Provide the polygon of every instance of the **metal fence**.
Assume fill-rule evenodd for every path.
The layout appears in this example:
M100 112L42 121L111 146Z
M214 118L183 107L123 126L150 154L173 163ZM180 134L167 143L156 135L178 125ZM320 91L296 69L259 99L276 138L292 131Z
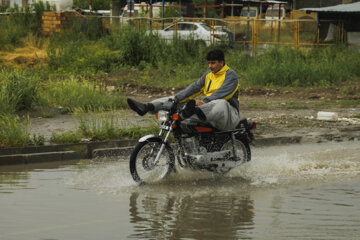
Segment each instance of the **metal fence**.
M347 42L347 33L343 22L326 20L319 21L307 19L299 19L293 20L289 19L281 20L251 19L228 19L190 18L168 18L164 19L156 18L130 18L104 17L106 27L114 31L126 25L130 24L139 29L143 27L147 29L163 29L173 24L176 26L178 22L205 22L213 29L219 26L226 27L226 31L230 33L231 41L236 44L244 44L250 47L254 53L264 47L271 45L315 46L335 45L341 43L348 43L349 45L360 46L360 41ZM214 35L211 35L209 41L213 41ZM177 35L175 30L174 36Z
M262 49L272 45L312 46L335 45L341 43L346 43L351 46L360 46L360 32L347 32L343 21L338 21L322 20L318 22L311 19L291 19L277 20L237 18L224 19L204 18L139 18L121 17L99 16L87 15L80 18L100 18L104 33L109 31L112 32L120 31L125 26L132 26L138 29L144 28L148 30L152 29L156 30L163 29L171 25L175 25L174 37L178 36L177 31L177 24L180 22L202 22L207 23L211 30L208 41L215 42L215 29L220 26L223 27L222 31L226 31L229 35L231 43L247 46L255 54ZM9 16L7 15L0 15L0 19L3 24Z

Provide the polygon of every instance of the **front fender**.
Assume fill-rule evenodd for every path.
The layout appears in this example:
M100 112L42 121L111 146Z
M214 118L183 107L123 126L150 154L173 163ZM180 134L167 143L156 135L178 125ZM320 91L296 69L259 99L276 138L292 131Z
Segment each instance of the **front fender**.
M151 139L155 139L155 141L162 142L162 138L160 136L152 134L144 136L139 139L139 142L143 142L147 141Z

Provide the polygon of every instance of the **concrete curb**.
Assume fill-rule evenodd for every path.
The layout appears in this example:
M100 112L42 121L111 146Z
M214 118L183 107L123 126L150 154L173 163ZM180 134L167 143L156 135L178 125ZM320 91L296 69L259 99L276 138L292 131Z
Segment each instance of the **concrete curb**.
M6 155L0 156L0 165L26 164L31 163L49 162L58 161L77 160L81 159L81 156L79 152L73 151L63 151L59 152L52 152L40 153L24 154Z
M109 149L119 147L127 147L134 146L138 140L115 140L117 141L95 142L91 142L71 144L65 144L42 146L36 146L9 148L0 148L0 165L26 164L31 163L72 160L89 159L94 157L92 154L95 149L102 149L106 148Z
M59 161L74 160L122 156L126 156L130 155L138 140L116 140L118 141L95 142L91 142L72 144L67 144L33 147L11 148L0 148L0 165L4 165L23 164L44 162ZM257 137L254 143L256 147L262 147L278 145L309 143L317 143L333 141L345 141L360 140L360 128L352 131L344 131L336 133L332 133L303 136L261 136Z

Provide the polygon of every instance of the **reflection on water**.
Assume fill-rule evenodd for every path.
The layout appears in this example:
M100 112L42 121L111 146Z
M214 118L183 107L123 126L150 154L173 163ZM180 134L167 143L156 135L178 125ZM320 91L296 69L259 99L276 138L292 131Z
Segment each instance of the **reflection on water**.
M253 203L248 192L244 189L246 191L240 191L241 195L233 194L228 194L224 195L217 193L198 194L189 192L182 192L181 195L161 193L160 194L133 192L130 197L129 205L130 219L134 226L134 233L129 236L130 238L141 239L233 239L246 236L246 231L253 228L253 222L254 210ZM195 188L201 188L203 184L199 183ZM156 188L151 190L156 192Z
M360 234L360 142L305 145L299 145L254 149L252 161L222 177L211 173L180 170L168 179L156 184L139 187L135 185L130 176L126 159L86 160L75 163L57 163L8 167L0 167L0 204L1 208L0 227L0 239L12 240L51 239L220 239L357 239Z
M40 171L53 168L57 168L69 165L72 165L76 163L75 161L69 161L65 162L58 162L40 163L32 164L20 165L0 166L0 193L13 193L14 190L23 189L29 189L28 185L30 177L30 172L35 171Z
M3 193L12 193L11 189L14 187L19 188L26 188L28 182L29 176L26 172L7 172L9 173L4 173L0 174L0 194Z

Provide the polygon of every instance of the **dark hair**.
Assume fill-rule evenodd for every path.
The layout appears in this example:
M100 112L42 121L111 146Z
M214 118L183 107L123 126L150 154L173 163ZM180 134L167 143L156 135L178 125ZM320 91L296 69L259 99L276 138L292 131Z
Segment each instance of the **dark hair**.
M213 50L208 52L206 57L207 61L214 61L216 60L221 61L225 61L225 59L223 51L221 50L215 49L217 50Z

